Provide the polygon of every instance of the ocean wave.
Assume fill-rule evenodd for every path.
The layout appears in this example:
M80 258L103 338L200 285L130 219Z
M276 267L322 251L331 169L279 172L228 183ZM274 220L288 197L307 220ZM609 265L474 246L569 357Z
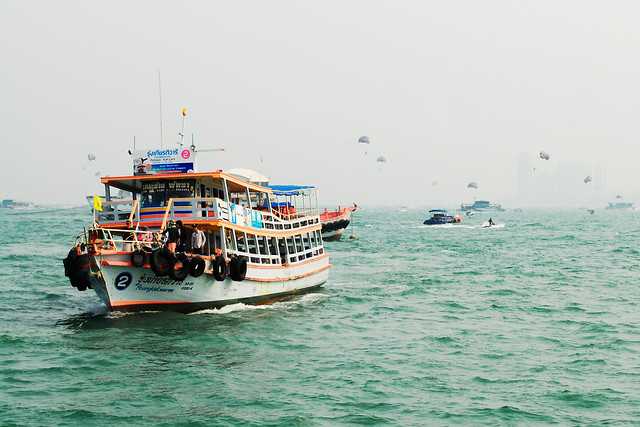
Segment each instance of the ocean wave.
M319 293L310 293L288 300L275 302L271 304L265 304L255 305L240 303L226 305L218 309L204 309L188 314L191 315L215 314L218 315L227 314L239 312L261 310L286 310L298 307L301 305L315 304L329 297L327 294Z

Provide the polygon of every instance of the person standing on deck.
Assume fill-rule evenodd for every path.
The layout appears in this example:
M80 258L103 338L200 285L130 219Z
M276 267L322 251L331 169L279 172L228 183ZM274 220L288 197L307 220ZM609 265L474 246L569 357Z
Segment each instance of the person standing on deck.
M203 252L204 246L206 242L206 237L204 232L198 228L197 224L193 226L193 231L191 235L191 252L194 254L202 254Z
M180 229L178 228L173 220L170 220L164 234L166 234L167 240L166 244L167 248L170 252L175 253L177 245L180 240Z
M189 249L188 245L190 242L190 235L191 231L186 227L184 226L182 220L177 220L176 225L180 232L180 238L177 247L177 252L187 252Z

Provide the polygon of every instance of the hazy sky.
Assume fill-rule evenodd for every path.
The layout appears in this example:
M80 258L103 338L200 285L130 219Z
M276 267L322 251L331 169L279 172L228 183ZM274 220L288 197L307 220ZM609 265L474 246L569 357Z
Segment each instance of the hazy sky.
M278 183L317 183L325 204L356 201L366 204L455 204L478 196L510 203L584 203L589 192L576 190L587 172L604 181L601 197L607 199L618 193L640 199L637 182L640 99L640 6L639 2L569 1L293 1L161 2L11 1L0 1L0 122L4 164L0 171L0 197L13 197L41 202L82 202L83 195L96 189L94 171L112 175L130 173L129 149L135 134L139 148L160 146L157 69L162 73L165 145L174 144L179 127L179 108L189 107L188 134L195 132L199 147L224 147L227 153L202 156L199 169L247 167L261 170ZM529 198L518 196L518 160L525 157L541 170L529 185ZM363 134L371 138L367 157L356 139ZM549 163L534 159L540 149L553 154ZM465 188L472 179L481 185L475 193ZM87 152L96 153L97 163L88 167ZM382 153L389 161L380 167L374 159Z

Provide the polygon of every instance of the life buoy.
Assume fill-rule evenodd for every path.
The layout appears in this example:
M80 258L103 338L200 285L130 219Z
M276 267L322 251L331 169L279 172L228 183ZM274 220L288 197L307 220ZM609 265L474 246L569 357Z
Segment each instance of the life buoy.
M134 266L140 268L138 267L143 267L143 266L145 262L145 252L139 249L134 251L133 251L131 255L131 261L133 265Z
M176 255L176 261L172 267L169 271L169 276L177 281L181 281L185 280L189 273L190 269L190 262L188 257L184 253L180 253Z
M166 276L173 267L175 263L175 256L170 251L165 248L162 248L152 253L151 258L151 267L155 274L160 277Z
M226 277L226 263L224 257L220 255L215 258L212 264L214 278L218 281L223 281Z
M202 275L203 274L206 267L206 263L204 259L203 258L199 256L194 256L190 261L190 275L196 278Z
M233 281L241 281L245 280L247 271L247 259L242 257L234 257L230 263L230 275Z

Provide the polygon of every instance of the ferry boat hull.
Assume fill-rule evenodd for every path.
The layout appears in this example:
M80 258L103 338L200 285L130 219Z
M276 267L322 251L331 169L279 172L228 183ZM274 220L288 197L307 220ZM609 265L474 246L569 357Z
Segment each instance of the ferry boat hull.
M100 274L94 276L92 286L103 303L112 311L166 311L191 312L208 308L218 308L231 304L239 303L254 304L267 303L294 295L309 292L320 287L327 281L330 267L328 255L289 267L278 266L248 265L246 280L234 281L227 277L224 281L217 281L209 272L197 277L188 276L184 281L177 281L167 276L159 277L147 266L137 268L127 264L126 257L97 260L100 264Z
M322 226L322 237L324 241L336 241L340 240L344 232L351 222L351 215L356 210L355 206L350 208L344 208L333 211L326 211L320 215L320 218Z

